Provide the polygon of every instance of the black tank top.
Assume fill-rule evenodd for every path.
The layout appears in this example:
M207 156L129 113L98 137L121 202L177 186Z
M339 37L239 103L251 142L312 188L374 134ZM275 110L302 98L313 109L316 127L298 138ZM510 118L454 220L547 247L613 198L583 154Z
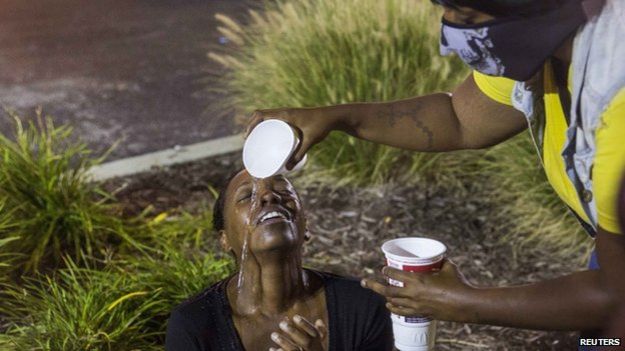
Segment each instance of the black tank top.
M306 270L320 277L324 284L329 323L329 351L378 351L392 350L393 346L392 326L389 314L382 297L367 289L361 287L358 280L334 275L329 273ZM170 315L167 328L166 351L243 351L244 349L233 322L231 309L226 294L227 279L217 283L175 308Z

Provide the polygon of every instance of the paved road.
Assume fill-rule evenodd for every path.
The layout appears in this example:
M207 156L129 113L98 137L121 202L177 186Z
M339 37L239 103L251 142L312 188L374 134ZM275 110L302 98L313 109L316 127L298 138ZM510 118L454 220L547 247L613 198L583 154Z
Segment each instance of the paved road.
M206 87L215 87L215 77L205 72L221 73L222 68L206 59L206 53L220 43L213 14L219 12L238 15L245 13L246 6L243 0L98 0L0 0L0 104L15 109L22 114L32 115L38 105L58 123L70 123L77 134L97 150L109 147L115 140L124 139L111 158L119 158L196 142L219 136L233 133L232 117L220 105L224 97L207 91ZM0 118L0 132L10 132L10 124L3 112Z

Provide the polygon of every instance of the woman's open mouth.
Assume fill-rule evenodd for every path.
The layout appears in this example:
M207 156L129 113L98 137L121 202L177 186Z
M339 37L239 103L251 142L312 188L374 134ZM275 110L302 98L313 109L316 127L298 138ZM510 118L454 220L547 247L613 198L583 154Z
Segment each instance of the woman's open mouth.
M275 223L280 222L285 222L290 221L290 216L288 212L284 211L272 210L274 211L269 211L265 213L265 214L261 216L257 223L257 225L266 225Z

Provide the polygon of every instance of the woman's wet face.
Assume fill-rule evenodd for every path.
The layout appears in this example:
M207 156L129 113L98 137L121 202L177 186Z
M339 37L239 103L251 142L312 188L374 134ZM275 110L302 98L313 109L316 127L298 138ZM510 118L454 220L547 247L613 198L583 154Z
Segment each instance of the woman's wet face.
M249 249L253 252L258 252L272 250L290 250L294 248L299 248L303 244L305 231L305 219L303 214L300 200L291 183L284 176L276 176L264 179L256 179L252 177L245 171L241 171L232 179L227 188L224 207L225 231L228 242L238 257L240 254L247 234Z

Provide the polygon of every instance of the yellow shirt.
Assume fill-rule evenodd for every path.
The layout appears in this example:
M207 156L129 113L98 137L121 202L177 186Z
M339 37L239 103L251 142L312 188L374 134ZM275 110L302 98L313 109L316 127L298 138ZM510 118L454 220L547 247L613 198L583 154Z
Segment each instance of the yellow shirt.
M595 134L596 148L593 170L593 191L596 201L599 226L608 232L617 233L623 233L618 221L617 206L617 195L622 177L625 171L625 86L614 98L604 113ZM546 121L543 143L543 158L546 175L549 182L561 199L588 223L588 218L582 207L576 190L566 174L564 160L561 155L566 141L567 122L561 104L551 66L547 63L545 70L544 96ZM515 81L506 78L488 76L475 71L473 76L477 85L483 93L492 99L500 103L512 106L511 95ZM569 71L569 82L571 82L571 71Z

